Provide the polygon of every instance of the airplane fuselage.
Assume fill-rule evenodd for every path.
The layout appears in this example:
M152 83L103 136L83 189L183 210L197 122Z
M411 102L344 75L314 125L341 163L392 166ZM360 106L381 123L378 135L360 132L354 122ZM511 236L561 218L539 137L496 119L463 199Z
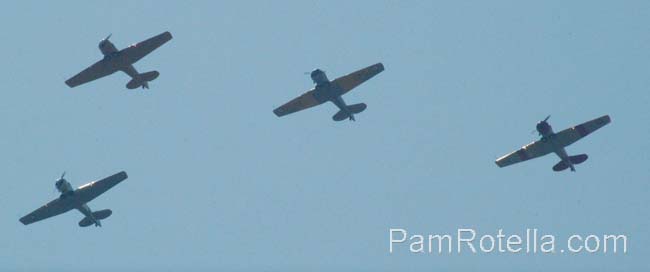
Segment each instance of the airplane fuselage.
M565 148L559 147L561 148L557 148L554 152L560 159L570 167L571 171L575 171L575 168L569 157L569 156L566 151Z
M350 112L346 103L342 97L342 90L337 86L328 81L329 82L324 82L316 85L315 90L315 96L318 100L323 102L327 101L331 102L335 105L342 111L346 113L349 116L350 120L355 120L353 112Z
M114 45L114 44L107 40L102 40L99 45L99 48L104 57L102 61L107 65L113 67L117 70L119 70L130 76L132 80L136 78L139 74L133 65L135 63L121 54L122 50L118 50ZM148 84L144 81L143 85L148 89Z
M561 160L565 164L572 170L570 171L575 171L575 167L565 149L563 145L559 144L556 140L556 135L551 126L547 121L550 116L550 114L547 118L537 124L536 128L539 133L542 137L542 141L549 143L552 149L553 153L555 153Z
M574 165L571 161L569 156L565 149L562 145L557 143L555 139L556 134L549 127L549 132L545 134L542 138L542 141L544 141L550 144L554 153L565 163L568 165L571 170L571 171L575 171L575 169Z
M82 203L84 204L80 204L76 209L82 213L82 214L88 218L90 218L95 225L101 227L101 223L100 220L96 219L92 211L86 203Z
M62 178L57 180L55 184L55 188L62 193L60 197L62 201L68 201L71 205L85 216L89 218L97 226L101 226L101 222L94 217L92 211L89 207L86 202L81 201L79 197L75 194L76 190L74 190L69 182Z
M312 74L312 79L316 85L315 88L315 92L314 96L318 101L323 102L329 101L336 105L340 110L344 112L349 116L350 120L355 120L354 115L349 109L346 103L342 97L343 91L340 87L328 80L324 72L320 70L315 70Z
M101 226L100 220L96 219L93 214L92 210L90 208L87 204L88 203L81 200L76 193L76 189L71 191L67 191L62 193L60 197L62 201L63 201L81 213L86 217L87 217L97 226Z

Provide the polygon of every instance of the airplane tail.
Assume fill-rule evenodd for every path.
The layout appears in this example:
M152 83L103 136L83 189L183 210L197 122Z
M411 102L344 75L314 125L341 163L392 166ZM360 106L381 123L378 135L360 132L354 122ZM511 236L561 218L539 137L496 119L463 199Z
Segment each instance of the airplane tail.
M111 209L106 209L104 210L97 211L92 213L93 217L89 217L87 216L80 221L79 224L80 227L86 227L91 225L94 224L97 226L101 226L101 223L98 221L109 217L112 213Z
M335 114L332 118L335 121L341 121L346 119L349 118L354 121L352 114L356 114L361 112L365 110L367 107L367 105L363 103L358 103L360 104L356 104L347 106L347 111L340 110L340 111Z
M148 82L152 81L158 77L159 76L159 72L155 71L149 71L151 72L147 72L139 74L137 76L127 83L126 87L129 89L135 89L139 87L141 87L144 89L148 89Z
M573 172L574 170L573 165L576 165L581 163L587 160L588 158L589 157L585 154L581 154L573 156L569 156L569 160L571 164L568 163L563 160L557 163L553 168L554 171L561 171L565 170L570 167L571 167Z

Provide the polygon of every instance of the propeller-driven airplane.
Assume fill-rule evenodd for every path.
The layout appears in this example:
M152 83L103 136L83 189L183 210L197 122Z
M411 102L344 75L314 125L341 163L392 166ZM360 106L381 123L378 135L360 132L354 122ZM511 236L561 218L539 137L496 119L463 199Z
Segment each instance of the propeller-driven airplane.
M362 103L351 105L347 105L341 96L383 71L384 67L382 63L378 63L344 76L338 78L332 81L328 79L324 71L317 69L311 72L311 79L316 85L314 88L298 97L272 111L279 117L286 115L318 105L322 104L328 101L333 102L340 110L332 117L334 121L340 121L347 119L354 121L354 115L361 112L366 109L366 104Z
M165 43L172 39L171 32L165 32L156 36L118 51L114 44L109 41L111 34L99 42L99 49L105 57L66 81L64 82L70 87L74 87L100 78L114 73L121 70L133 79L125 86L129 89L134 89L140 87L148 89L148 83L159 76L159 72L155 71L140 73L133 67L133 64Z
M520 149L499 158L495 162L499 167L503 167L520 162L546 155L553 152L562 160L552 167L554 171L562 171L568 168L575 172L574 166L583 162L589 157L585 154L581 154L572 156L568 155L564 148L595 131L611 122L610 116L606 115L567 129L554 133L552 128L547 121L550 117L550 115L543 120L537 123L536 129L541 137L541 139L524 146Z
M93 224L101 227L101 220L109 217L112 213L111 209L106 209L94 212L88 207L87 203L127 178L127 173L123 171L100 180L88 183L77 188L73 189L70 183L64 179L65 171L55 183L55 187L61 194L58 198L53 200L20 219L20 222L26 225L52 217L66 212L73 209L80 211L85 217L78 223L80 227L86 227Z

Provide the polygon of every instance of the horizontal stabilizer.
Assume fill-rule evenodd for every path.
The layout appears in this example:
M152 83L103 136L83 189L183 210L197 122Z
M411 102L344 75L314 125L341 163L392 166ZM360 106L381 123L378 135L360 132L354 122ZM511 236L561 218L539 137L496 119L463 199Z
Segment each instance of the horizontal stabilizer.
M567 163L563 160L564 161L561 161L555 165L553 166L553 170L557 172L560 171L567 170L565 169L569 168L569 164Z
M367 108L367 105L363 103L361 103L357 104L351 105L347 107L349 111L355 114L359 113L363 111Z
M87 227L93 224L94 223L92 219L87 217L86 217L83 219L78 223L80 227Z
M151 71L145 73L139 74L139 78L144 81L152 81L156 79L159 75L159 72L157 71Z
M579 155L571 156L569 157L570 161L574 164L579 164L587 160L588 158L589 157L585 154L581 154Z
M140 74L127 83L126 87L129 89L135 89L142 86L148 82L154 80L159 76L159 72L155 71L152 71Z
M350 118L350 114L356 114L361 112L365 110L367 106L367 105L363 103L360 103L356 104L347 106L347 111L340 110L340 111L335 114L332 118L335 121L341 121Z
M126 87L129 89L135 89L141 86L142 84L144 82L136 78L134 78L127 83Z
M93 215L94 219L96 220L100 220L104 219L108 217L113 213L110 209L104 209L106 210L102 210L94 212L93 211ZM86 227L91 225L95 223L95 222L92 218L88 217L86 217L80 221L79 224L80 227Z
M335 121L341 121L347 119L349 117L348 113L342 110L339 111L331 118Z
M109 209L104 209L99 211L93 212L93 217L94 215L95 219L100 220L104 219L108 217L112 214L112 211Z

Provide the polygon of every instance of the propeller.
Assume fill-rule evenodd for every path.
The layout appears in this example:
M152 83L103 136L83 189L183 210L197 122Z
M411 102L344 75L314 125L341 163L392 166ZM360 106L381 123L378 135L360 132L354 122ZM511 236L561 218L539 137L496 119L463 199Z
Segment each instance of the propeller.
M552 115L548 115L543 121L544 122L546 122L551 116Z
M111 39L109 38L113 35L112 34L111 32L105 39L102 39L105 41L109 39Z
M65 171L64 171L61 176L60 179L63 179L66 173Z

